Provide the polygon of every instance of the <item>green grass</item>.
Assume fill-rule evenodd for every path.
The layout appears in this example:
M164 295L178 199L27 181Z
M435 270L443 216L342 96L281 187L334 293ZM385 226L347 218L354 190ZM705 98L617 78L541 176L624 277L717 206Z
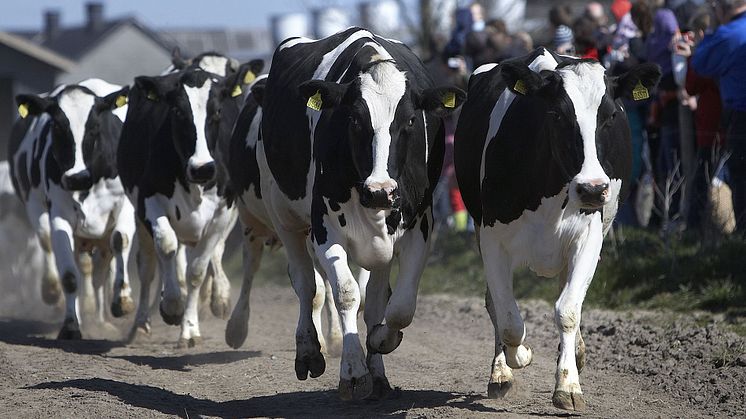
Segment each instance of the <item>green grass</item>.
M684 234L670 242L669 247L656 233L627 228L616 235L616 246L610 239L606 241L600 262L585 301L585 305L614 309L637 308L662 308L680 311L698 309L724 313L732 318L742 320L735 322L738 328L746 316L746 241L730 238L712 246L704 246L694 234ZM445 232L438 236L420 284L420 293L442 293L466 296L484 296L485 288L481 257L477 253L473 235ZM558 279L539 278L524 268L514 274L514 291L517 298L538 298L553 302L560 292ZM282 249L271 251L265 250L260 270L254 285L273 284L289 286L286 270L286 260ZM241 279L241 252L235 252L226 262L226 270L235 282ZM392 284L396 274L395 268L392 274Z

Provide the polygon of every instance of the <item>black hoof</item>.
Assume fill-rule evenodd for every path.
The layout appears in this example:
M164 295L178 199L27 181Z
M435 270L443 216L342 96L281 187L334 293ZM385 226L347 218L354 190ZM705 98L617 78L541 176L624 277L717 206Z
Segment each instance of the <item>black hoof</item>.
M296 358L295 363L296 376L300 380L306 380L309 374L312 378L316 378L322 375L325 371L325 360L322 354L319 352L311 356L308 356L300 359Z
M349 380L344 379L340 379L338 390L340 398L345 401L354 400L361 400L371 396L373 389L373 380L371 374L367 374L358 378L353 378Z
M127 297L122 297L112 302L111 307L111 313L115 318L119 318L127 315L133 312L135 308L134 302L131 298Z
M197 336L187 339L180 338L176 346L178 349L182 349L193 348L196 346L200 345L203 341L202 337L200 336Z
M492 399L497 399L504 398L507 394L513 387L513 381L507 381L509 382L497 383L488 383L488 397Z
M63 329L59 333L57 337L58 340L81 340L82 336L79 329L71 329L63 327Z
M378 401L387 399L391 397L394 393L394 391L390 385L386 377L373 377L373 388L371 394L366 398L369 400L374 400Z
M171 325L180 325L182 321L184 313L184 307L180 300L176 304L172 303L169 305L174 306L173 310L167 310L172 312L170 314L164 309L164 305L165 301L164 299L159 306L159 310L162 318L166 324Z
M134 325L128 337L128 343L136 343L144 341L149 340L151 336L151 328L149 323L144 323L146 324Z
M231 317L227 324L225 334L225 341L228 346L234 349L239 349L244 343L248 334L248 321L237 320Z

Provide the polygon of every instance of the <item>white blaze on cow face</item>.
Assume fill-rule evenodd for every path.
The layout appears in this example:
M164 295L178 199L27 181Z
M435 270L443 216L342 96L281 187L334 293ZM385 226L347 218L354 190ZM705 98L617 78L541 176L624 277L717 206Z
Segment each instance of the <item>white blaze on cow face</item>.
M207 165L214 165L214 160L210 153L206 136L207 120L207 105L210 93L211 87L213 83L211 79L207 78L201 87L192 87L184 85L184 89L189 101L196 133L195 151L188 159L187 166L187 174L198 170Z
M75 153L74 166L66 170L63 175L69 178L86 170L82 147L83 141L85 134L85 128L88 117L94 104L94 96L80 89L73 89L61 94L58 99L58 105L69 121L69 127L74 141Z
M230 61L228 57L213 55L206 55L200 58L199 67L205 71L224 77L226 76L226 70Z
M361 95L368 108L373 134L372 146L373 166L371 174L364 182L364 186L372 192L383 190L390 194L398 187L396 181L389 176L388 169L388 164L391 141L391 125L394 119L396 109L406 90L406 79L404 73L398 70L393 62L382 62L371 67L369 71L360 75L361 89Z
M601 102L606 92L605 77L605 70L600 64L594 63L581 63L558 69L558 73L562 77L564 89L570 98L574 108L582 140L584 157L580 172L573 179L570 186L570 198L578 203L581 199L581 190L589 190L599 194L601 200L595 207L605 204L609 199L608 186L610 182L609 176L605 173L598 158L596 144L597 116Z

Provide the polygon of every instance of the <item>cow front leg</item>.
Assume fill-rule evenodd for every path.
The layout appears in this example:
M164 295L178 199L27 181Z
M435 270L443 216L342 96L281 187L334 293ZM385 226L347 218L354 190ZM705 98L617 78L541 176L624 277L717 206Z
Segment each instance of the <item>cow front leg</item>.
M329 239L324 244L315 244L315 251L320 265L326 274L334 292L334 299L341 321L343 337L343 347L340 366L339 396L344 400L357 400L367 398L373 391L372 378L367 367L366 358L360 342L357 326L357 317L360 301L360 291L357 283L348 265L348 256L342 245Z
M184 314L185 306L179 282L177 276L177 252L179 248L179 243L175 232L171 226L166 216L161 216L156 218L155 222L151 222L155 247L155 252L157 257L160 277L163 285L162 298L160 304L160 310L161 316L166 324L173 325L180 325Z
M134 209L129 205L125 205L120 212L115 229L111 237L110 247L113 251L115 262L115 274L111 307L111 312L114 317L122 317L134 311L135 305L132 296L129 277L128 264L136 228Z
M367 342L367 347L375 353L388 354L397 348L403 339L403 334L401 330L411 324L415 313L418 288L429 250L432 229L427 226L432 226L430 211L427 211L414 228L408 230L400 240L399 265L399 271L397 283L386 308L385 317L386 323L373 326L368 333ZM424 222L427 235L422 232Z
M567 281L561 294L555 305L555 321L560 333L560 350L555 379L556 383L552 399L554 406L566 410L580 410L586 407L579 381L579 374L576 359L582 304L596 268L602 245L602 226L600 214L596 213L592 217L586 236L578 240L578 245L570 255Z
M57 272L61 273L62 279L62 283L65 299L65 316L63 324L57 338L63 340L70 339L77 340L82 338L80 330L80 324L77 312L77 294L80 275L76 262L74 250L74 242L72 228L70 224L64 219L60 217L51 217L51 241L52 247L55 257Z
M325 297L323 302L326 314L327 314L328 338L327 342L326 353L332 356L340 356L342 352L342 345L343 337L339 315L334 300L334 295L332 287L328 280L324 278L322 286L323 286ZM362 299L362 292L361 294L361 301Z
M391 295L391 290L389 281L391 265L385 267L371 272L366 271L365 279L366 289L366 304L364 310L364 319L368 333L378 325L382 323L385 317L387 304ZM382 353L371 351L369 347L366 359L368 368L373 378L373 391L369 398L376 400L385 399L392 389L386 377ZM362 293L364 287L360 286Z
M586 356L586 349L585 345L580 328L579 328L576 336L575 355L578 372L582 372L583 367L584 368ZM560 280L560 284L559 291L561 293L565 286L567 282L568 277L568 271L566 266L562 271L559 276ZM562 350L561 349L561 344L558 344L558 351Z
M237 349L242 346L246 339L248 332L248 326L250 311L250 296L253 280L256 273L259 268L263 252L263 242L257 237L253 236L252 231L247 228L244 229L243 258L243 279L240 294L226 327L225 336L226 343L232 348Z
M230 311L230 294L231 286L226 274L222 266L222 259L225 247L224 238L216 243L215 248L211 256L211 265L213 274L211 299L210 300L210 306L212 314L221 319L227 319Z
M494 304L489 289L485 294L485 305L494 328L495 344L495 350L491 370L490 380L488 386L488 397L493 398L502 398L509 392L513 385L514 380L512 370L507 364L504 348L500 335Z
M151 300L150 293L152 284L156 271L156 253L154 241L152 237L142 223L138 222L136 235L138 242L138 247L136 256L136 260L138 269L138 276L140 280L140 296L134 323L128 340L132 342L145 337L149 337L151 332L150 315L151 308L150 305Z
M495 316L501 342L504 346L505 362L509 368L518 369L528 366L532 360L532 350L524 344L525 334L525 325L513 293L512 261L502 245L499 238L494 235L487 229L483 229L480 233L480 245L487 283L495 311Z

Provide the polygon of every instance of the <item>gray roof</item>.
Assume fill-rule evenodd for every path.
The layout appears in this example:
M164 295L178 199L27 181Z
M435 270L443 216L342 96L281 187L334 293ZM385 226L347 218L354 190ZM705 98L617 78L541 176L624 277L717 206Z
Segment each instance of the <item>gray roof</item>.
M75 66L74 62L48 49L34 43L23 37L0 31L0 43L51 66L64 71L69 71Z
M193 56L206 51L212 51L221 53L241 61L268 56L273 52L274 47L269 31L265 29L257 29L253 30L243 29L165 29L158 32L162 36L178 45L185 56Z
M94 31L89 30L85 25L81 26L65 28L61 28L57 36L50 40L46 39L43 31L16 31L15 34L19 36L24 37L44 47L68 58L74 60L78 60L107 37L123 26L130 25L138 29L155 42L160 45L165 49L170 51L174 46L163 39L156 33L140 23L133 17L127 17L121 19L109 20L102 23L101 27Z

